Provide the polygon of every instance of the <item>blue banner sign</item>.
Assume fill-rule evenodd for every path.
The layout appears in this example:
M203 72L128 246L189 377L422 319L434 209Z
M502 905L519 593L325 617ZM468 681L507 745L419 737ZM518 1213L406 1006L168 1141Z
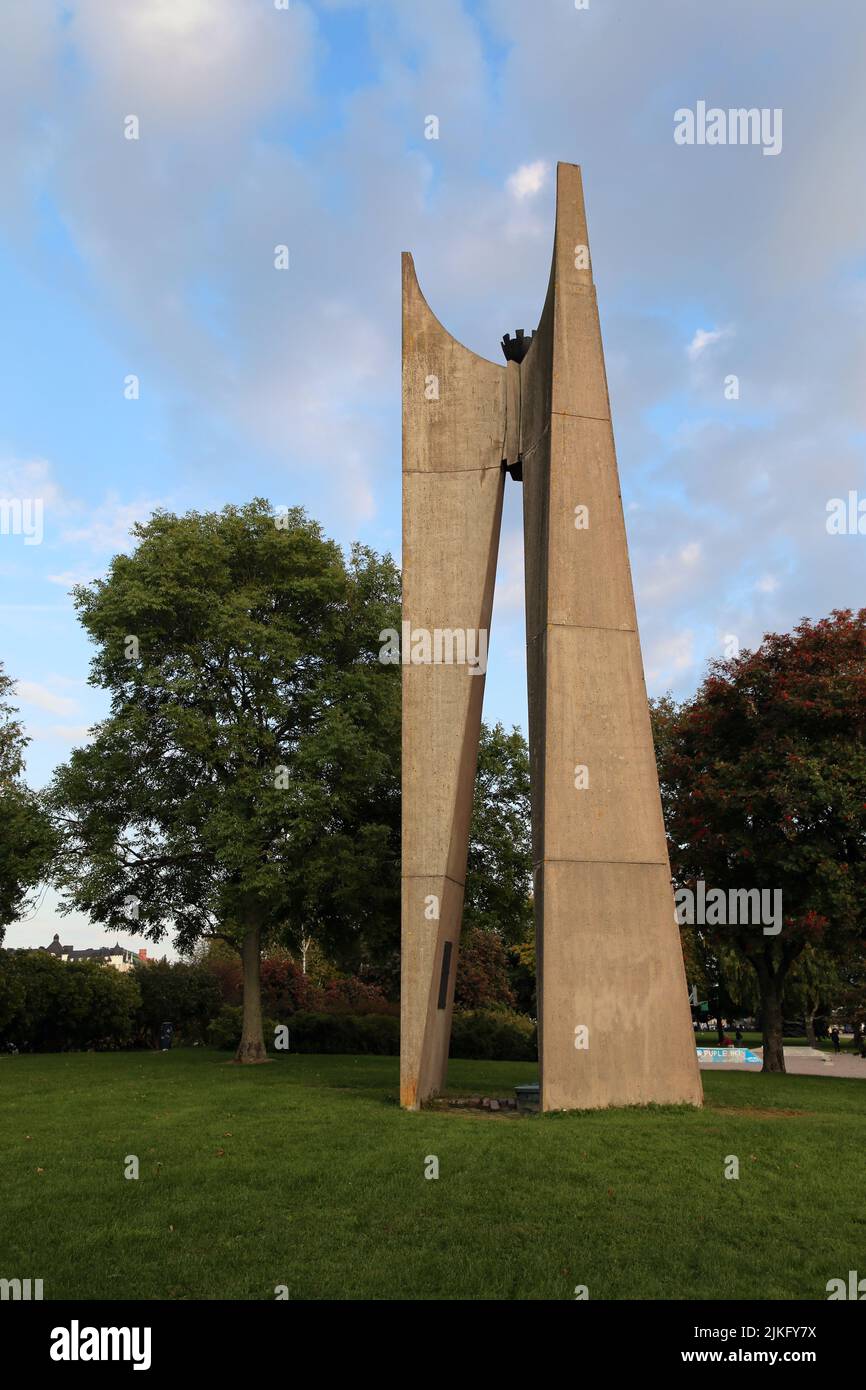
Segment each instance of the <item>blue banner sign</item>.
M710 1063L748 1063L761 1064L762 1059L748 1048L726 1047L718 1047L714 1048L698 1047L697 1052L699 1062Z

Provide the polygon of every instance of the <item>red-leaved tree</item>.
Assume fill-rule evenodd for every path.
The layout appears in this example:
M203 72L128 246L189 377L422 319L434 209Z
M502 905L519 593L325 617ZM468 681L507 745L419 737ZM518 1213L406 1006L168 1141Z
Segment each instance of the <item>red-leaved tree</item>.
M787 974L808 943L841 960L866 933L866 611L837 610L819 622L804 620L788 635L768 634L757 649L713 664L695 699L668 712L657 734L657 749L673 876L678 887L692 887L702 879L708 888L782 891L782 928L776 936L751 923L697 927L709 945L729 945L756 970L763 1022L764 1072L784 1072L782 994Z

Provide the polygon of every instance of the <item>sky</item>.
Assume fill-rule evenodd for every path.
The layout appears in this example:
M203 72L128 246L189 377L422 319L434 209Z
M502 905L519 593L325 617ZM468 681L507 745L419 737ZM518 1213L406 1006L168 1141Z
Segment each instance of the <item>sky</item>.
M152 509L211 509L265 495L277 506L301 504L345 547L357 539L400 559L400 251L412 250L423 292L438 318L467 346L496 362L502 333L537 325L550 269L556 160L581 164L648 691L686 697L698 687L709 660L837 608L863 606L866 534L828 532L828 503L866 498L866 169L866 5L856 0L386 0L4 0L0 85L0 652L29 736L27 780L40 787L107 709L106 694L87 685L91 652L73 611L70 586L99 577ZM484 715L526 729L521 496L508 482ZM698 114L755 107L774 122L774 143L680 143L685 110ZM78 947L106 944L103 932L78 916L60 920L50 892L28 921L8 928L7 946L47 944L55 930ZM275 268L275 247L288 247L288 269Z

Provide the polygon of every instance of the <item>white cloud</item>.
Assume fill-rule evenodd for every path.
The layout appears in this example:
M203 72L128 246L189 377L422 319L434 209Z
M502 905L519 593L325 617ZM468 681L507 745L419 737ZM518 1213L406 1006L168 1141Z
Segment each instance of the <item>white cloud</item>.
M512 197L521 200L533 197L539 193L547 181L550 171L550 165L545 161L539 160L532 163L522 165L506 179L506 186Z
M46 515L66 514L70 506L61 488L54 478L51 464L43 458L23 459L8 456L0 460L0 497L41 499Z
M773 594L779 587L779 582L778 578L771 574L765 574L758 579L755 586L760 593Z
M68 591L78 584L89 584L98 576L91 572L80 570L67 570L46 575L47 582L60 586Z
M647 683L658 689L663 690L676 685L681 681L683 674L691 670L696 661L694 649L695 638L693 631L685 630L674 634L657 638L650 646L645 657Z
M278 99L294 105L305 100L312 71L311 50L314 28L311 12L305 4L292 4L286 12L254 0L137 0L133 5L106 6L105 0L75 0L68 38L79 47L93 85L92 102L113 105L121 120L128 112L140 116L142 142L169 129L178 119L201 136L251 120Z
M47 731L51 737L68 743L77 745L88 741L91 734L91 729L89 725L77 724L56 724L48 726Z
M25 727L27 734L34 740L48 740L57 741L70 747L82 744L89 740L91 730L89 725L60 723L52 724L29 724Z
M124 502L112 492L97 507L89 508L80 503L76 504L77 510L88 516L85 524L66 528L61 536L64 542L85 545L99 553L130 551L135 543L130 534L133 523L140 521L146 521L154 510L161 505L158 499L141 498L131 502ZM61 582L63 576L59 576L55 582Z
M732 335L731 330L726 328L706 330L699 327L688 346L687 353L690 360L695 361L711 346Z
M154 510L165 503L164 499L140 496L132 501L124 501L114 491L107 494L95 506L74 496L57 480L55 467L44 458L24 459L6 457L0 460L0 498L29 498L42 500L46 540L85 545L97 553L111 553L132 548L133 542L128 532L135 521L146 521ZM68 586L80 580L88 583L94 576L94 572L70 568L45 575L48 582ZM58 535L55 522L64 523Z
M16 683L16 694L20 700L57 715L73 715L79 710L78 702L70 698L56 694L41 683L19 680Z
M81 690L86 690L88 687L88 682L78 677L70 677L61 673L52 672L45 679L50 686L71 687Z
M703 544L696 539L688 542L673 554L659 544L653 545L653 554L641 583L639 593L640 600L657 605L661 603L670 604L678 599L682 601L694 592L694 587L701 575L701 566L704 559ZM663 538L657 532L657 541ZM683 519L677 518L678 525Z

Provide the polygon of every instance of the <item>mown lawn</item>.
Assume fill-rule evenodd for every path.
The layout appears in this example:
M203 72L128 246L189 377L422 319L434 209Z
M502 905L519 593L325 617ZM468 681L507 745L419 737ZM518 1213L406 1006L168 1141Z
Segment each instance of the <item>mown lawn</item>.
M261 1068L236 1068L222 1054L195 1049L167 1053L81 1054L0 1058L0 1277L44 1278L46 1298L268 1299L284 1284L292 1299L572 1299L576 1285L587 1285L590 1298L825 1298L827 1279L866 1269L866 1085L858 1080L730 1073L704 1075L705 1109L627 1110L522 1118L459 1110L404 1113L398 1107L396 1058L287 1056ZM452 1091L504 1096L516 1082L535 1079L532 1064L452 1062ZM740 1158L739 1181L722 1176L727 1154ZM138 1181L123 1178L127 1154L141 1160ZM426 1156L439 1157L439 1180L424 1179Z

